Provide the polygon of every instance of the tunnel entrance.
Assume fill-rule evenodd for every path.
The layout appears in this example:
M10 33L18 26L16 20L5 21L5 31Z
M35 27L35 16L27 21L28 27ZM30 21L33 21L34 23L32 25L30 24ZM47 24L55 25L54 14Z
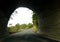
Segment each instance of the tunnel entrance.
M36 32L38 30L37 27L38 29L37 24L38 26L37 22L38 23L36 14L30 9L26 7L18 7L12 14L10 17L9 22L8 20L7 28L8 32L12 34L13 33L20 32L26 30L30 29L28 30L32 31L31 30L34 32Z

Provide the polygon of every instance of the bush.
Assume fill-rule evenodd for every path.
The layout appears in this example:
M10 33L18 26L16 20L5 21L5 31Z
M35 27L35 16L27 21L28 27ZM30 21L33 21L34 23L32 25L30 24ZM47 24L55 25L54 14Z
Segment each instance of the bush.
M9 34L10 33L14 33L19 32L23 30L28 29L33 27L33 24L29 23L28 25L24 24L20 25L21 24L17 24L14 26L8 27Z

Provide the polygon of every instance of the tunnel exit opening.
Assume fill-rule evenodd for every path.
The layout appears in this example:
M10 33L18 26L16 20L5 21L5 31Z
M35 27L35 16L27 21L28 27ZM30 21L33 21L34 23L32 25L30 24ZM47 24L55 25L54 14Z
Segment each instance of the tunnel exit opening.
M18 7L12 14L10 17L10 18L7 25L7 29L9 33L14 33L24 31L29 29L31 31L36 32L38 27L36 26L38 25L37 22L38 24L37 17L34 12L30 9L26 7Z

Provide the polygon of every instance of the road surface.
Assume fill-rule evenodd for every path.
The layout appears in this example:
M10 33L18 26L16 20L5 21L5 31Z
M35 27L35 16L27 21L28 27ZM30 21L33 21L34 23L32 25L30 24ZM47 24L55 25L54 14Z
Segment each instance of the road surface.
M24 31L13 34L8 37L1 42L52 42L50 41L54 42L56 41L52 40L39 36L41 37L35 35L37 34L33 32L32 29L27 29L29 30L24 30Z

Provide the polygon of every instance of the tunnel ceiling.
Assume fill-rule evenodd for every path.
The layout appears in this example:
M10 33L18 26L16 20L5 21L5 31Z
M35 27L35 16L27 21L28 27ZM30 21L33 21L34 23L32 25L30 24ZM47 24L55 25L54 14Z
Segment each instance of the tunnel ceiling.
M54 8L54 1L52 0L0 0L0 8L2 11L6 13L6 17L10 17L8 16L18 7L27 7L37 12L41 12L47 9L50 9L51 10L56 8L57 7ZM55 1L56 3L56 0Z

